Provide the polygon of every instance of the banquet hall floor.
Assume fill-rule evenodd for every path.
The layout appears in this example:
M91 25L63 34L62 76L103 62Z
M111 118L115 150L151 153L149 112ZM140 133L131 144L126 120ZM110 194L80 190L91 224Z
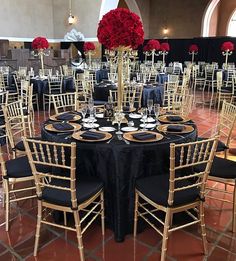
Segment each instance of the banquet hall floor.
M80 260L76 237L74 232L66 232L57 228L45 226L41 229L40 248L37 259L32 256L33 251L36 220L36 200L32 204L28 201L11 206L11 224L9 233L5 232L4 219L4 210L1 201L0 215L0 261L17 260L59 260L67 261ZM205 206L205 216L207 231L207 237L209 244L209 253L208 258L204 257L202 243L198 227L194 226L181 230L172 233L169 237L167 256L167 261L231 261L236 260L236 235L231 232L232 210L232 204L207 199ZM104 239L101 234L101 227L97 224L93 224L83 237L86 259L88 261L156 261L160 259L161 238L153 229L147 228L139 234L135 241L132 235L127 235L124 242L119 243L115 242L112 230L106 229ZM216 123L217 117L217 111L199 106L192 111L191 118L197 123L199 135L207 137L210 133L210 128ZM36 112L36 129L39 134L40 126L43 119L43 113L40 112L39 118ZM231 147L236 148L236 129L233 134L234 139L231 144ZM236 156L230 153L229 158L236 161ZM2 199L2 184L0 184L0 202Z

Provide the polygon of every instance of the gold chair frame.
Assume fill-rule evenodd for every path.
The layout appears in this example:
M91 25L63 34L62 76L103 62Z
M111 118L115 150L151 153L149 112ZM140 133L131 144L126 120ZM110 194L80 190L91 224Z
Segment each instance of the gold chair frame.
M204 253L207 254L207 243L204 216L204 206L203 206L205 194L205 188L209 172L211 167L218 141L217 138L212 138L204 141L200 141L181 144L170 143L170 165L169 184L168 203L167 207L156 203L151 200L146 196L136 189L135 192L134 228L134 237L136 237L137 231L137 225L138 217L140 217L146 221L155 231L163 237L161 253L161 261L165 261L166 257L168 236L170 232L171 232L199 223L201 224L201 231L204 249ZM177 206L174 206L174 197L175 193L182 190L190 189L193 188L199 188L200 192L200 197L193 202ZM183 225L173 227L172 224L173 214L177 213L185 211L192 219L192 222L187 222ZM201 172L194 172L188 175L180 176L176 176L176 171L188 168L193 168L202 164L206 164L205 170ZM186 186L176 187L176 182L190 179L194 179L196 182ZM163 232L146 216L149 215L164 227ZM165 212L165 220L164 222L154 214L159 210ZM195 210L195 215L188 210L193 209ZM177 161L176 155L176 151L180 154ZM148 206L152 207L151 211ZM140 203L139 197L142 201Z

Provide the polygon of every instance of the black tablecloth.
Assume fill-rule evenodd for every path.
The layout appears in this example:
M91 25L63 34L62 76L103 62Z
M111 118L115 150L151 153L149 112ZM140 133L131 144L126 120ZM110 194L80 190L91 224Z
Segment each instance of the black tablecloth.
M104 183L105 199L105 208L106 226L113 230L117 241L122 241L127 234L132 233L133 228L134 194L135 180L140 177L169 173L169 144L172 142L179 143L191 141L195 140L197 135L196 126L194 132L187 134L176 135L174 134L165 136L163 140L152 143L133 143L127 144L123 141L118 140L116 136L108 145L106 142L97 142L93 143L85 142L80 142L68 137L68 133L63 135L49 132L42 128L42 135L43 139L56 142L67 142L76 141L77 145L77 177L78 181L83 175L99 177ZM111 123L106 121L106 119L101 119L97 122L102 126L111 126ZM137 127L140 123L139 120L128 119L133 121Z

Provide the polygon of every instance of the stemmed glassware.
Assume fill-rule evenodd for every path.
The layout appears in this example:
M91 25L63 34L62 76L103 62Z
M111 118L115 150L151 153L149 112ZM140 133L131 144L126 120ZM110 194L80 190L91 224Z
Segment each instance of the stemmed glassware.
M154 104L153 110L155 115L156 120L156 124L159 125L158 116L159 118L160 110L160 104Z
M123 133L121 130L121 123L124 117L124 114L122 112L118 111L115 113L115 118L118 124L118 131L115 133L118 135L124 134Z
M153 100L152 99L148 99L147 102L147 106L149 113L149 118L151 118L151 114L153 106Z
M83 104L81 107L82 120L84 120L87 113L87 108L88 110L87 105L88 104Z
M90 117L88 118L90 118L89 122L91 123L91 128L94 128L94 124L96 116L96 108L94 107L93 106L90 110Z
M143 130L146 130L146 123L148 115L147 110L147 108L142 108L141 113L143 124Z

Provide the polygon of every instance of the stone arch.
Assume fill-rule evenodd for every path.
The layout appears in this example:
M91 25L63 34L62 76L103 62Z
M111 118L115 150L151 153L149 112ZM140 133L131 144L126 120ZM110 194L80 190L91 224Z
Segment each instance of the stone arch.
M231 36L235 37L236 35L236 33L232 35L230 31L232 23L232 19L235 18L236 18L236 8L232 13L228 21L227 26L227 36ZM235 24L236 26L236 23Z
M204 37L208 37L209 35L209 31L211 18L214 11L214 10L218 4L220 0L211 0L208 4L205 10L202 21L202 30L201 35Z

